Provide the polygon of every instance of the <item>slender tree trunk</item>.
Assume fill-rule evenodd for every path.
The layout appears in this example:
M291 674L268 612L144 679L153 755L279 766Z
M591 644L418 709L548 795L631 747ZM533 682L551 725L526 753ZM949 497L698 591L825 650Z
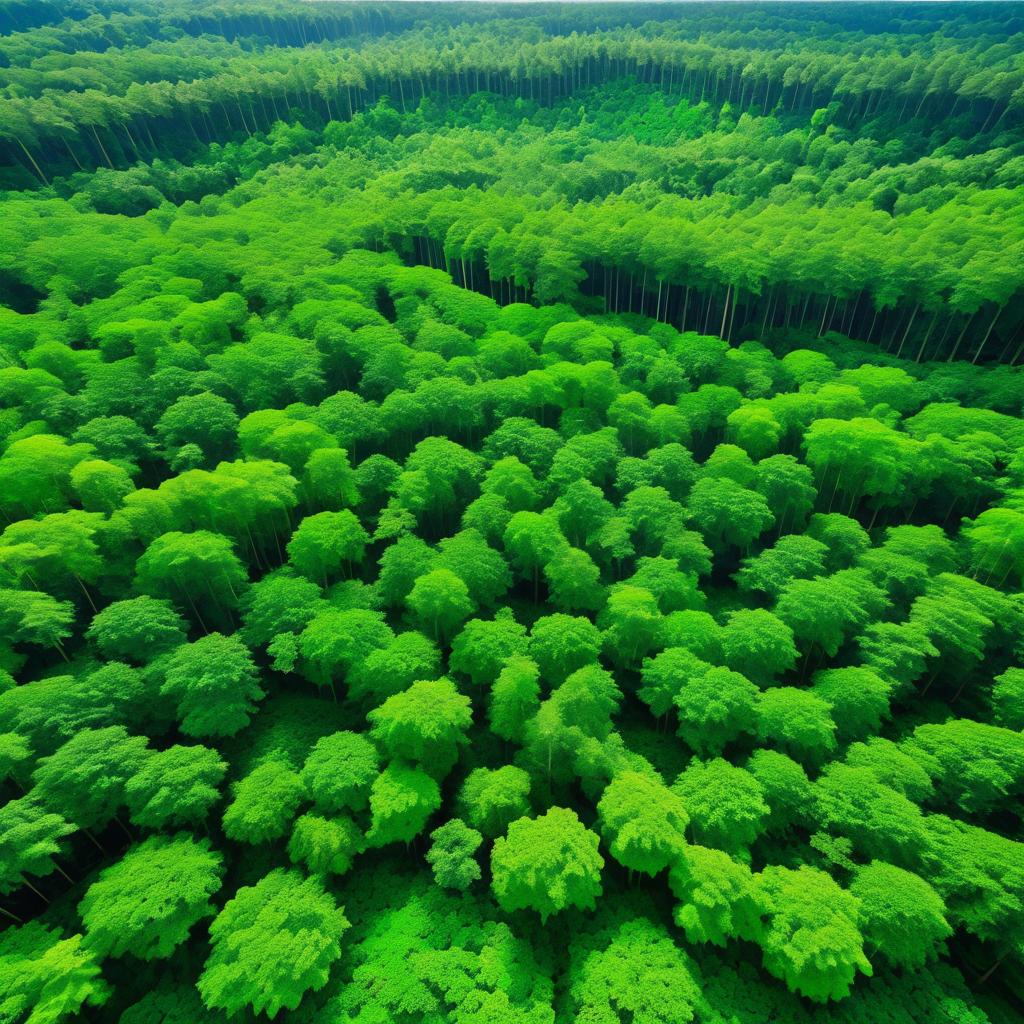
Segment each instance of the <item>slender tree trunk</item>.
M45 186L49 185L47 178L31 153L19 137L15 136L16 141L31 163L33 167Z
M62 135L61 137L68 152L78 169L84 172L85 168L80 162L66 137Z
M900 357L905 343L920 307L920 302L915 307L906 326L896 353L896 358Z
M956 355L965 334L968 328L976 315L976 311L972 313L963 327L946 362L952 362Z
M923 339L915 359L915 363L920 363L924 351L936 322L940 311L937 309L934 314Z
M103 145L97 132L95 124L90 125L95 140L110 169L115 169L109 155Z
M31 882L22 875L22 880L25 885L43 901L46 905L50 905L50 900Z
M980 345L971 360L972 364L976 364L1000 315L1003 311L1003 307L999 307L996 312Z
M826 319L829 311L829 305L832 299L832 296L827 296L826 299L821 321L817 335L817 337L821 337L825 330Z
M992 975L1002 963L1005 958L1006 954L1004 953L992 964L978 980L977 984L981 985L987 982Z

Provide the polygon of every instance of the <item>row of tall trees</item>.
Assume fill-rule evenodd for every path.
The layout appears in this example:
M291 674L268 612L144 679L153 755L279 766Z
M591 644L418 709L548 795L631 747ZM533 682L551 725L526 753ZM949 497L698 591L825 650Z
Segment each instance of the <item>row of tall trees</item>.
M539 29L517 21L506 27L501 24L434 26L352 48L347 43L267 48L257 60L236 61L231 69L196 79L183 70L149 83L144 49L102 53L113 67L109 83L102 80L102 60L95 70L97 86L76 91L44 89L40 96L9 95L0 102L0 137L6 140L9 161L32 163L44 183L47 160L66 159L68 141L96 143L100 152L88 159L96 166L108 162L96 130L161 134L169 130L250 131L259 120L258 111L317 101L330 117L347 117L386 94L404 110L430 91L463 94L483 89L549 101L581 87L621 75L636 75L676 95L757 108L810 111L839 101L846 122L885 111L898 120L920 114L942 119L962 105L984 126L1016 123L1024 96L1024 66L1015 47L989 40L932 35L935 53L904 52L893 42L881 40L877 47L840 36L833 48L827 39L803 51L788 41L779 51L674 38L670 29L658 35L632 28L536 38ZM139 64L133 85L125 88L117 66Z
M103 212L143 213L168 199L200 198L210 214L219 208L215 193L277 161L320 148L314 164L271 186L279 200L319 207L324 180L341 180L347 214L340 225L324 209L322 243L392 248L409 261L450 270L462 284L504 303L529 296L541 302L568 301L582 309L640 313L677 327L740 340L793 329L860 338L903 358L1017 362L1024 351L1021 267L1024 242L1018 205L1020 155L1012 142L984 156L931 155L925 135L911 134L886 142L830 124L829 112L788 130L783 121L679 102L667 107L651 87L622 84L592 88L583 102L569 101L554 108L478 96L422 105L405 115L383 100L365 114L309 130L275 122L272 107L224 107L210 118L262 127L227 146L206 146L196 164L175 166L159 160L123 172L81 173L59 186L66 196L83 189L72 205L52 208L67 231L112 231L142 252L164 244L153 222L115 226L79 210L79 197ZM7 255L10 304L26 309L17 289L41 290L59 266L37 247L12 244ZM8 205L12 238L34 231L37 203ZM206 225L179 218L179 229L202 235ZM274 209L258 204L267 229L279 219ZM634 125L638 138L614 134L619 124ZM258 194L244 188L224 209ZM72 283L78 272L66 262L59 272ZM897 145L909 162L889 164Z

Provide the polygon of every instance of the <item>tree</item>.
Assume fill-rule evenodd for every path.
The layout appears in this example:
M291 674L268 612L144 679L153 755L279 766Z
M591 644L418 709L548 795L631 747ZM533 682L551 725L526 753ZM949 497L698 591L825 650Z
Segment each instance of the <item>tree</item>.
M893 965L913 970L921 967L944 949L944 941L953 933L945 917L945 906L941 898L927 882L917 875L881 861L874 861L859 868L849 890L860 902L860 923L868 948L876 950Z
M345 509L338 512L323 512L305 517L295 531L287 546L289 558L303 576L326 587L329 580L343 571L345 575L351 575L352 566L362 561L369 536L351 510Z
M768 683L776 676L792 669L798 659L791 629L775 615L762 609L743 609L729 613L721 633L722 649L728 667L757 683Z
M842 999L848 995L857 972L870 976L874 972L863 951L863 938L858 928L859 903L855 897L841 888L828 875L804 864L796 870L774 865L755 876L758 898L763 901L765 919L756 938L762 948L765 970L784 981L790 990L818 1003Z
M400 503L416 516L440 524L452 507L463 507L473 495L482 468L480 457L446 437L433 436L420 441L406 461L405 470L396 482L395 491Z
M1018 582L1024 585L1024 512L1010 508L989 508L984 511L972 522L967 522L963 528L962 534L968 546L972 566L977 574L982 576L983 581L1001 587L1010 576L1015 576Z
M461 579L467 587L470 599L477 607L492 608L506 592L511 584L511 575L502 555L488 545L480 531L470 528L439 542L438 568L449 570Z
M264 692L258 681L255 667L250 653L237 635L227 636L213 633L192 643L179 647L168 660L161 693L175 701L182 731L187 735L199 738L212 738L232 736L246 726Z
M711 944L724 947L730 938L752 939L758 934L760 910L758 895L750 869L721 850L690 844L673 863L669 875L669 885L678 902L674 911L674 920L684 931L689 942Z
M53 753L62 742L75 736L83 729L103 727L110 724L131 722L137 726L163 728L167 723L159 705L144 685L142 674L129 666L115 662L79 676L52 675L8 689L0 695L0 727L20 735L40 754Z
M373 651L386 648L394 639L394 634L385 621L382 613L362 608L339 610L328 608L314 616L298 638L298 651L301 656L303 674L318 686L328 685L335 697L334 682L336 678L344 677L365 661Z
M43 877L58 869L53 857L61 852L61 841L76 830L58 814L50 812L31 795L6 802L0 809L0 893L7 894L26 884L33 887L25 876Z
M780 534L788 530L801 530L804 526L807 516L813 508L817 495L812 470L790 455L776 454L760 460L755 466L754 489L763 496L774 517Z
M929 658L938 657L940 652L930 639L928 633L921 623L906 620L901 623L881 622L868 625L858 640L858 653L865 666L885 678L893 680L901 689L906 689L925 673Z
M599 837L586 828L571 809L553 807L536 819L522 818L510 825L506 836L496 840L491 853L492 888L499 905L507 912L529 908L538 912L543 923L552 915L570 906L592 910L601 891L600 872L605 862L598 851Z
M313 451L306 462L301 481L301 490L306 506L335 512L358 505L360 497L355 475L350 464L347 451L343 448L323 448Z
M147 741L145 737L130 736L121 725L98 729L83 729L47 757L41 758L33 774L34 787L32 792L45 806L83 829L104 825L115 816L125 800L126 782L139 772L147 756Z
M828 765L813 787L813 804L816 821L827 831L850 839L857 850L876 858L913 864L924 849L927 839L921 810L905 796L880 782L870 769L856 767L836 762Z
M654 715L660 719L671 709L677 695L693 684L710 669L710 665L685 647L671 645L651 658L644 659L641 670L642 685L637 694L649 707Z
M931 574L955 571L958 563L956 547L946 534L942 527L929 524L924 526L904 525L887 528L882 549L890 554L913 559L927 566Z
M938 794L959 807L967 814L986 813L998 806L1009 796L1020 792L1024 775L1024 733L966 719L952 719L944 723L919 725L904 743L904 749L913 756L920 758L934 781Z
M155 426L156 433L166 450L165 458L171 463L177 450L187 444L198 446L205 462L211 465L220 459L230 457L237 437L239 418L232 405L220 396L206 392L200 394L183 396L167 407Z
M85 947L80 933L64 939L59 931L35 921L31 921L19 927L7 927L0 935L0 988L4 993L4 1015L10 1021L60 1022L78 1013L85 1006L101 1006L110 998L111 990L102 978L100 966L91 951Z
M503 541L505 549L514 566L524 578L533 580L536 594L540 572L567 543L557 527L557 521L535 512L524 511L513 514L504 532Z
M921 405L921 395L918 381L902 368L893 366L878 366L865 364L860 366L843 369L837 379L838 383L853 385L860 391L868 408L884 404L905 415Z
M673 500L665 488L650 486L640 486L631 491L623 500L620 511L637 543L638 551L650 554L656 553L673 534L683 526L685 515L683 507Z
M169 602L145 596L135 598L114 602L94 617L86 635L95 642L101 653L108 659L140 664L151 660L157 655L186 641L184 622Z
M565 612L584 611L596 611L603 601L604 593L600 581L600 571L587 552L580 549L568 547L556 554L544 568L544 573L548 586L551 601L554 606Z
M774 523L775 517L763 495L740 485L729 477L704 477L696 482L688 498L687 507L690 516L713 551L719 551L727 547L746 548L769 527Z
M712 552L706 545L700 533L690 530L680 530L667 537L662 547L663 557L673 560L680 571L688 576L708 576L712 570Z
M156 538L136 562L135 584L142 593L158 598L167 597L181 607L189 607L201 628L205 628L202 611L224 620L237 604L238 598L247 581L247 575L228 538L203 530L191 533L169 532Z
M530 631L529 655L540 669L542 677L551 685L558 685L575 671L596 661L601 650L601 634L592 622L585 618L559 614L538 618Z
M744 767L759 783L770 811L765 830L770 833L784 833L791 825L807 821L810 817L813 792L807 774L802 766L781 752L769 749L759 749L754 752Z
M211 898L220 889L223 870L222 856L211 848L209 839L197 840L180 833L174 836L155 835L130 848L120 861L102 871L98 879L89 887L79 905L79 911L86 928L86 945L102 956L123 956L126 952L145 960L170 957L198 921L215 913Z
M884 593L869 579L865 569L847 569L826 577L793 580L781 591L774 613L791 628L797 641L808 651L818 648L829 657L834 657L847 637L880 613L886 604Z
M295 821L288 847L289 858L294 864L302 863L313 873L343 875L349 871L357 854L363 850L363 838L356 824L348 817L325 817L311 812L302 815Z
M992 694L992 702L994 709L996 724L1009 729L1024 730L1024 669L1011 668L995 678Z
M628 1019L647 1024L689 1024L694 1018L702 996L698 969L663 928L643 917L618 923L593 940L588 939L574 943L569 973L572 1019L582 1021L607 1021Z
M283 569L268 574L250 587L243 600L243 626L241 633L247 645L253 648L271 644L275 638L285 633L300 634L308 623L322 610L324 605L319 585Z
M28 742L15 732L0 733L0 782L5 782L9 779L21 786L31 766L32 756L32 751Z
M782 432L782 428L771 412L770 408L752 404L742 405L727 417L727 436L747 453L752 459L763 459L776 451Z
M295 1010L306 991L318 991L327 983L331 966L341 955L340 939L350 924L317 878L307 878L296 870L275 869L253 886L242 886L210 925L212 950L197 984L206 1006L233 1014L247 1007L272 1019L283 1009Z
M67 444L62 438L49 434L36 434L31 436L13 440L0 457L0 509L9 521L67 507L71 494L70 472L80 462L92 456L92 448L86 444Z
M91 459L78 463L72 470L70 476L71 485L79 502L87 512L98 512L110 514L120 507L125 496L134 490L134 485L128 472L120 466L99 459Z
M66 659L63 641L71 636L75 615L74 606L69 602L55 600L51 595L37 591L26 591L10 589L0 589L0 626L9 643L28 643L55 648Z
M301 772L301 778L306 790L318 809L328 814L350 811L355 812L365 808L369 799L370 788L379 773L379 756L375 747L365 736L354 732L342 731L320 737L309 753Z
M225 810L223 821L224 833L233 841L256 844L282 838L287 835L298 808L308 796L301 777L281 761L269 760L255 768L234 786L234 799Z
M714 667L682 677L679 689L673 698L679 720L677 734L693 749L700 754L720 754L726 745L744 734L752 734L757 730L759 689L748 679L739 673L725 668ZM665 651L658 658L670 652Z
M605 632L604 645L613 658L624 666L635 666L656 643L662 619L656 600L649 590L627 585L621 585L611 592L606 605L598 617L598 626Z
M694 759L675 781L671 789L680 799L688 815L693 836L699 843L735 853L743 853L761 833L770 810L758 781L753 775L721 758L705 762Z
M755 480L755 466L751 456L738 446L726 443L717 445L707 458L699 473L703 478L730 479L744 487L749 487Z
M512 512L533 510L536 506L540 496L540 487L531 469L514 456L507 456L493 462L484 479L481 489L484 494L495 494L501 497Z
M615 509L605 497L601 490L588 480L575 480L561 490L552 507L558 518L558 522L569 543L575 546L589 546L602 527L614 514Z
M447 822L431 833L432 845L425 858L431 867L435 880L440 887L463 891L481 876L481 869L474 856L483 840L482 835L457 818Z
M919 446L912 438L873 418L855 417L847 420L827 418L816 419L807 430L804 440L807 462L818 473L819 489L834 496L838 492L849 498L848 510L852 513L863 498L870 497L879 505L898 504Z
M871 540L866 530L854 519L839 513L817 514L812 516L808 525L807 534L814 539L826 545L829 551L827 566L831 572L848 568L870 549Z
M285 334L260 332L242 343L229 345L208 359L211 368L226 384L243 409L283 408L291 401L316 401L323 396L323 380L319 356L312 341L297 339Z
M573 673L551 694L550 703L557 711L562 720L586 734L603 740L611 730L611 721L622 700L622 693L611 673L595 664L579 669Z
M889 716L890 684L868 668L861 667L822 670L814 674L811 691L829 704L839 740L859 739L878 731L883 719Z
M361 661L354 664L347 677L348 697L368 704L377 704L412 685L415 681L438 677L441 671L441 654L436 644L417 630L409 630L396 635L384 647L371 650Z
M764 691L759 695L757 707L757 735L761 742L770 742L793 754L796 758L812 764L822 762L836 746L835 732L836 726L828 703L811 692L792 687L774 687Z
M91 445L101 460L126 470L130 476L134 476L140 464L151 459L155 445L143 427L130 418L123 416L109 416L90 419L74 431L73 441Z
M164 750L149 753L137 772L126 781L125 797L132 822L144 828L157 829L193 825L204 821L211 808L220 798L219 788L228 767L217 751L201 745L185 746L175 745Z
M441 779L451 770L458 758L458 747L468 743L467 731L472 721L470 700L460 693L448 677L437 680L416 682L408 690L390 697L384 704L368 713L367 719L371 726L370 735L388 757L413 761L432 775Z
M931 778L919 760L915 759L913 748L907 749L888 739L880 736L873 736L864 742L853 743L847 749L845 761L849 765L869 769L882 784L902 793L915 803L922 804L934 796L934 788Z
M509 661L516 656L526 655L528 646L526 628L516 622L511 609L502 608L493 620L471 619L452 641L449 666L452 671L468 676L474 685L481 686L492 684Z
M699 587L696 575L680 572L674 558L660 557L642 557L638 559L636 572L622 584L647 590L655 596L660 610L666 614L681 610L699 610L705 605L705 596Z
M457 628L475 609L468 587L459 576L447 569L435 569L417 579L406 599L407 605L419 626L439 643L451 636Z
M616 775L605 789L597 808L602 834L613 857L631 871L638 871L654 876L672 864L681 856L685 846L685 832L689 819L683 801L657 778L635 772L627 771Z
M474 769L467 777L459 793L458 804L461 817L465 818L469 825L489 838L494 838L503 833L512 821L528 814L531 780L528 773L513 765L504 765L498 769L480 768Z
M1010 951L1020 935L1019 916L1021 902L1016 879L1020 876L1021 844L991 831L938 814L931 814L924 817L927 844L923 860L927 879L946 903L948 920L952 926L963 929L985 942L993 943L1001 952Z
M524 737L526 724L538 711L540 704L539 670L535 662L522 655L510 657L507 664L494 682L491 691L491 700L488 713L491 731L508 742L519 742Z
M371 827L366 836L368 847L380 847L399 840L407 844L423 830L429 817L442 805L438 783L425 771L396 762L391 762L372 784L370 799Z
M789 583L796 579L810 579L824 574L827 547L819 541L805 535L784 535L771 547L765 549L755 556L743 559L740 570L734 577L741 591L761 592L776 599Z
M95 583L103 564L96 543L97 532L102 522L102 514L74 510L13 523L4 530L0 542L0 562L14 583L21 585L23 579L36 588L39 580L45 580L48 588L57 592L58 596L74 596L83 594L91 601L86 584Z
M434 567L436 553L419 537L411 535L401 537L385 549L379 561L378 591L386 607L400 607L404 605L408 595L417 579L426 574Z

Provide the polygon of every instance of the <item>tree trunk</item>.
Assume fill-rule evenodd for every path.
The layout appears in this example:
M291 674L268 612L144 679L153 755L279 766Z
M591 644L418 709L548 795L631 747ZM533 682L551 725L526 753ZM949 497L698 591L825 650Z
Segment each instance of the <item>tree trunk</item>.
M902 337L895 357L900 358L903 348L920 307L920 303L918 303L913 310Z
M971 360L972 364L976 364L1000 315L1003 311L1003 307L999 307L996 312L980 345Z
M33 156L19 137L15 136L17 142L29 160L45 186L49 186L49 182Z
M964 325L948 358L947 357L947 362L952 362L956 355L963 338L977 311L973 312Z

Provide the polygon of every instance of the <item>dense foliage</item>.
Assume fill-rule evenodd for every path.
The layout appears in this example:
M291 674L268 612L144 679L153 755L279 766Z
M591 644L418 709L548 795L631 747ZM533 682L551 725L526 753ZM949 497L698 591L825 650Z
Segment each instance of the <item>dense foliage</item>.
M1024 21L1000 5L551 6L15 0L0 12L0 753L0 1024L192 1024L263 1019L370 1024L757 1024L783 1022L1002 1024L1019 1018L1024 950L1024 308Z

